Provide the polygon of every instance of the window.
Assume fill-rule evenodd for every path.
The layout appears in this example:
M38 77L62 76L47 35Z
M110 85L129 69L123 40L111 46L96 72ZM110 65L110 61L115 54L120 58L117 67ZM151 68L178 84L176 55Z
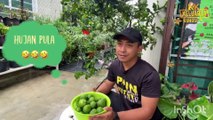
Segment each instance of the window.
M1 3L5 5L9 5L9 0L0 0L0 4Z
M24 10L25 9L32 11L32 0L23 0L24 4L23 2L24 6ZM18 8L22 7L21 6L20 0L12 0L12 7Z
M0 0L0 3L5 5L5 9L4 10L0 12L0 16L6 17L7 16L12 17L12 10L13 12L19 10L21 7L21 1L19 0ZM32 17L33 9L34 4L33 6L33 4L35 0L23 0L23 6L24 10L27 10L30 15L30 17ZM20 17L20 15L17 16Z

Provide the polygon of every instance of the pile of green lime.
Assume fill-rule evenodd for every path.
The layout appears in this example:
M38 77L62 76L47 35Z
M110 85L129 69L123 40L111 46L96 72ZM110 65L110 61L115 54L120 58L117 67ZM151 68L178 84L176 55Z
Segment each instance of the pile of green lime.
M75 103L75 105L74 109L78 112L85 114L97 114L103 112L104 110L103 108L107 106L107 102L106 98L97 98L94 96L90 94L86 94L79 96L79 99L75 101L74 105Z

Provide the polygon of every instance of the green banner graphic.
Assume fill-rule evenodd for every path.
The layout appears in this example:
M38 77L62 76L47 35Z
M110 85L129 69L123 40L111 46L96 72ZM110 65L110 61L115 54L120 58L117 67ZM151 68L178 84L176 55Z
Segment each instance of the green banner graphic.
M3 46L3 54L6 59L11 61L15 61L18 64L22 66L33 64L35 67L40 68L47 66L55 66L59 64L62 58L62 53L65 49L66 47L66 43L64 39L58 32L56 28L52 25L42 25L34 21L26 21L28 22L24 22L18 26L15 26L11 27L6 36L6 40Z

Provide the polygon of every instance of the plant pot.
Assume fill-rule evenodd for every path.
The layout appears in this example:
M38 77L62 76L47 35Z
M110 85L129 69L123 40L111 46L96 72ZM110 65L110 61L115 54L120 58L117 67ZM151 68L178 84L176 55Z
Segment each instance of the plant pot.
M26 20L19 20L19 24L20 24Z
M4 18L3 19L4 25L8 26L12 26L12 20L10 18L6 17Z
M0 46L3 46L3 44L5 40L5 36L4 35L0 35Z
M15 68L20 67L16 62L10 61L9 64L10 68Z
M9 65L8 61L4 60L0 60L0 72L3 72L9 70Z
M0 22L3 23L3 18L4 17L0 16Z
M20 21L16 18L12 18L14 19L11 19L13 25L19 25L20 23Z

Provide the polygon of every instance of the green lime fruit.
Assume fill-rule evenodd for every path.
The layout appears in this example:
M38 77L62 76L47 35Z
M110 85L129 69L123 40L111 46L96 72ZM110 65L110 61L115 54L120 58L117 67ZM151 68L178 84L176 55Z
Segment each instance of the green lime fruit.
M90 100L88 99L92 96L90 95L86 95L86 100Z
M90 113L91 109L91 106L90 105L86 105L83 107L83 111L85 114Z
M87 104L90 104L90 102L91 101L87 100Z
M90 104L91 107L94 108L96 107L96 102L95 101L91 101Z
M87 97L86 95L82 95L81 94L80 99L85 99L86 101Z
M88 99L94 96L90 94L89 94L87 95Z
M80 107L82 107L86 105L87 101L84 99L80 99L78 102L77 106Z
M97 102L97 106L100 107L105 107L106 105L106 99L101 99Z
M98 107L97 109L97 113L99 113L105 110L101 107Z
M97 102L102 99L100 98L95 98L95 101Z
M91 101L95 101L95 98L94 97L90 97L89 99L90 103Z
M77 112L81 112L81 108L79 107L77 107L76 110Z
M96 109L92 109L90 112L90 114L96 114L97 112L97 110Z

